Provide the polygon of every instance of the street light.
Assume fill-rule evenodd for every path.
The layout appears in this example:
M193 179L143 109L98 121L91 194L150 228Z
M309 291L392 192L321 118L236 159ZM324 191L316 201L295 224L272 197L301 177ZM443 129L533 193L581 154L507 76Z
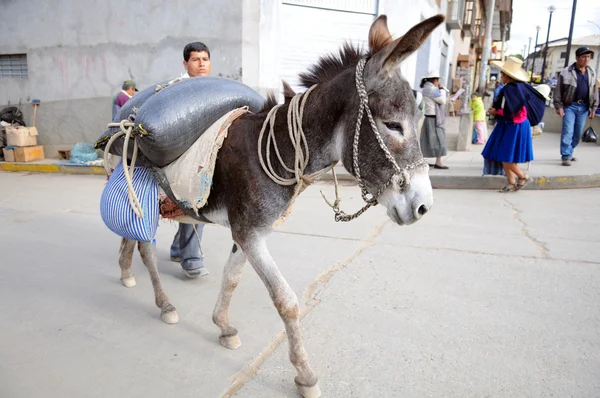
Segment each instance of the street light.
M535 71L535 62L537 58L537 54L538 38L541 27L539 26L540 25L536 26L536 37L534 51L534 55L531 73L530 79L530 83L532 83L533 75Z
M596 67L596 71L598 71L600 66L600 54L597 53L593 55L595 56L597 60ZM588 20L587 22L592 24L595 25L600 31L600 26L596 23L592 21ZM599 48L600 50L600 42L599 44Z
M543 63L542 67L540 83L544 83L544 75L545 71L546 61L548 46L549 35L551 26L552 16L553 12L556 10L556 6L550 5L552 6L548 7L549 17L548 29L545 48L544 51Z
M527 50L526 61L526 70L528 69L530 61L530 48L532 37L529 37L529 41Z

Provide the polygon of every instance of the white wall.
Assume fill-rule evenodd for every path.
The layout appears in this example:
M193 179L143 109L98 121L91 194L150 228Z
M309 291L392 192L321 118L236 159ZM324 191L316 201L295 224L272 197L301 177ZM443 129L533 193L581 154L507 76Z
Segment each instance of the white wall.
M426 19L439 13L446 14L447 1L441 1L442 8L438 7L434 1L422 0L380 0L379 13L388 15L388 25L391 33L396 37L403 35L408 29L422 21L422 18ZM453 58L454 48L454 38L447 31L444 23L431 34L431 44L428 56L429 61L427 69L440 70L441 49L443 39L448 45L448 52L447 69ZM407 80L413 85L419 81L421 76L425 74L427 70L416 70L417 58L417 52L405 60L401 66L402 72Z

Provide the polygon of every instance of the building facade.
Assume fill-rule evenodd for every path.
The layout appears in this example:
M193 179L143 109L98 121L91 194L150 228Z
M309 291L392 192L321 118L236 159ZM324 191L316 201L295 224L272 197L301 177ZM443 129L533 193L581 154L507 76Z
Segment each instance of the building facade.
M282 78L301 91L296 76L327 52L336 51L346 39L365 48L369 27L378 14L387 14L390 31L397 37L422 20L439 13L447 14L448 0L234 0L204 1L182 0L172 3L150 0L135 2L82 0L78 2L32 0L3 2L4 10L0 17L0 106L20 105L28 124L32 121L32 99L41 99L36 122L40 134L39 142L44 145L48 155L53 156L58 149L68 149L77 142L94 142L111 118L111 100L124 80L135 80L140 90L183 73L183 46L192 41L202 41L210 47L214 74L239 80L265 95L267 91L280 91ZM445 25L433 32L426 44L403 63L402 70L409 82L416 86L427 70L439 70L446 82L451 78L454 39Z

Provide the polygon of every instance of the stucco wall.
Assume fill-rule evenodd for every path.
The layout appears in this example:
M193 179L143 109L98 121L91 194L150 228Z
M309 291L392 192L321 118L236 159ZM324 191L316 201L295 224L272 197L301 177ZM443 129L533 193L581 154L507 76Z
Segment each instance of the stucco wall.
M217 2L192 0L179 0L175 2L164 2L156 0L128 1L107 0L102 2L83 0L76 2L65 0L48 1L44 0L0 0L3 11L0 15L0 54L26 53L29 75L27 79L0 79L0 106L21 103L28 123L32 122L32 106L28 103L33 97L41 100L36 123L40 133L39 142L48 146L46 152L52 157L56 145L69 146L78 141L93 142L111 119L111 97L120 90L120 86L125 79L134 79L141 89L163 80L177 76L183 71L183 46L192 41L202 41L210 47L214 74L239 79L242 74L242 25L243 13L242 0L221 0Z

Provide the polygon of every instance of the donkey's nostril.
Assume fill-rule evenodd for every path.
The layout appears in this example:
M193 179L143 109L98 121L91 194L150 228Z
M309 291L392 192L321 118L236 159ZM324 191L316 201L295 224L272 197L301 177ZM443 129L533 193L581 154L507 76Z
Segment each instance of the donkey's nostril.
M417 211L420 217L424 215L428 212L428 208L424 205L420 205L422 206L419 206Z

